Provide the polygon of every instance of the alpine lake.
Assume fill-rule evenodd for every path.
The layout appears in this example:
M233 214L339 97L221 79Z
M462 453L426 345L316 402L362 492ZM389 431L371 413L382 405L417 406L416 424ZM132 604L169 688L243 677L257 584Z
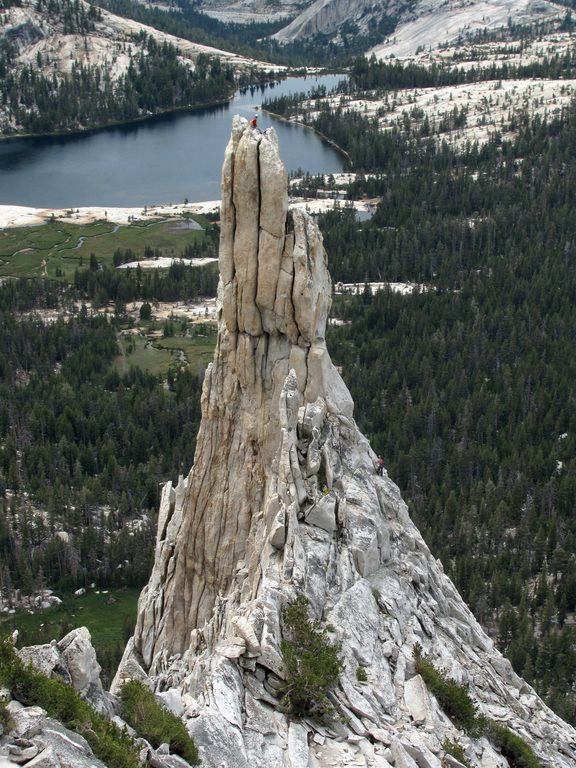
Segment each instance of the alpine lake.
M263 98L306 92L320 85L330 89L344 78L340 75L290 78L283 81L237 93L229 103L199 110L181 111L134 123L73 135L10 139L0 142L0 204L48 208L96 206L131 207L182 202L186 199L191 202L220 199L220 176L224 150L229 139L233 114L239 114L249 119L257 108L261 130L273 126L278 134L282 157L289 172L302 169L310 173L336 173L344 168L344 156L311 130L261 113L259 107Z

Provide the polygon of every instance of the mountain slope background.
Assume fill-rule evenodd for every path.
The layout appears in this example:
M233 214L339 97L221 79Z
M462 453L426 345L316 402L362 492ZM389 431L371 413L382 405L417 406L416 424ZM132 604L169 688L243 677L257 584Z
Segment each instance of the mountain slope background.
M249 26L219 24L188 3L150 8L128 0L107 0L105 8L79 0L3 0L0 9L0 134L66 132L143 118L163 111L211 103L227 99L236 87L284 72L284 64L349 64L351 54L367 51L380 59L421 57L450 44L460 45L504 26L526 28L536 25L541 29L558 27L567 14L566 7L544 1L517 0L504 5L494 3L420 4L319 1L305 8L281 5L281 11L296 15L287 26L257 24L253 18L269 21L268 7L255 6ZM220 19L235 18L234 6L227 17L227 6L217 6ZM212 5L199 6L210 14Z
M0 15L0 132L4 134L54 132L85 129L145 117L167 110L213 103L229 98L244 76L256 80L258 71L273 71L271 66L232 53L182 39L129 19L125 19L81 0L17 0L13 3L4 0Z
M564 15L568 6L546 0L486 0L471 2L460 0L448 3L441 0L420 0L414 3L403 0L317 0L309 3L275 3L274 8L294 17L272 37L283 44L310 39L331 37L336 44L342 44L350 37L364 38L366 47L372 46L377 55L404 55L415 52L419 47L434 48L462 39L481 30L492 31L506 25L525 25L553 20ZM250 10L250 19L259 14L266 18L270 7L257 2L247 3L224 3L219 0L206 0L199 6L208 14L217 13L219 19L239 19L240 8Z

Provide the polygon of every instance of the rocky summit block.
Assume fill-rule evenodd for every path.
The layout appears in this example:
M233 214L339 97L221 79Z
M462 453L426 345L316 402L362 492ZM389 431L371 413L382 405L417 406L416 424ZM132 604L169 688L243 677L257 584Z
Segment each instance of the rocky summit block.
M486 739L473 739L454 726L417 672L413 652L415 644L452 678L465 684L479 711L503 723L531 745L545 767L576 767L576 732L554 715L512 669L482 630L414 526L396 485L375 470L375 454L353 420L353 401L331 360L324 337L332 290L321 235L311 218L288 207L286 175L272 128L262 135L236 116L224 160L222 187L219 334L214 358L206 374L202 398L202 417L194 463L187 480L163 488L154 569L140 599L137 625L114 682L115 691L128 676L147 680L182 719L197 741L205 768L425 767L460 763L445 753L446 740L462 746L471 765L508 764ZM285 714L281 699L286 670L281 649L283 608L299 596L306 597L311 615L341 647L342 674L328 696L335 712L321 723L305 718L295 723Z

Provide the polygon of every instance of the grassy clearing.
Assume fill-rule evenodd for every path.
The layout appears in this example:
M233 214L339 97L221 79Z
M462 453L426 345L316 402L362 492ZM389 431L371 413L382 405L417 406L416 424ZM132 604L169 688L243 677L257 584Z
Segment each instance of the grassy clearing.
M187 245L201 241L205 236L202 230L175 229L173 223L160 221L145 226L133 224L120 227L111 238L100 237L93 239L87 239L82 246L75 253L87 262L91 253L94 253L99 261L111 264L114 250L131 248L137 257L144 257L144 248L159 249L162 255L180 255ZM207 221L203 221L202 226L206 225Z
M91 590L79 597L72 595L62 596L63 601L61 605L31 614L23 612L0 617L0 628L1 632L19 629L19 645L46 643L53 639L59 639L72 629L81 626L86 626L90 631L93 643L97 651L102 648L124 643L127 630L135 619L139 589L113 589L104 594Z
M88 267L90 256L93 252L99 262L111 265L115 249L132 249L136 258L142 258L146 248L157 250L164 256L179 255L190 244L200 242L205 236L204 231L176 227L174 221L154 221L143 224L117 225L104 221L87 224L66 224L56 220L40 226L0 230L0 276L27 277L37 277L43 274L42 260L46 260L48 277L70 280L76 268ZM193 218L204 228L210 223L201 215Z
M165 376L171 364L177 360L178 355L177 351L170 351L166 349L159 349L142 336L138 335L120 336L118 340L120 353L115 362L116 369L120 375L126 374L131 367L137 367L155 376Z
M171 366L181 364L189 367L192 372L197 373L203 369L212 361L216 338L214 329L205 335L187 336L172 336L156 339L151 341L140 335L119 335L118 340L120 353L113 364L120 375L126 374L131 367L137 367L151 374L166 377ZM157 329L161 328L161 324L156 324Z
M161 350L182 351L191 370L197 372L201 369L206 367L212 360L214 352L215 342L215 335L203 337L183 337L181 336L169 337L159 340L155 345Z
M81 596L69 595L62 596L63 601L61 605L31 614L24 612L0 617L0 635L19 629L18 646L23 646L48 643L54 639L59 640L71 630L81 626L86 626L90 632L98 660L102 668L102 680L105 686L109 685L116 670L126 643L132 633L136 618L139 589L110 589L106 594L92 590Z

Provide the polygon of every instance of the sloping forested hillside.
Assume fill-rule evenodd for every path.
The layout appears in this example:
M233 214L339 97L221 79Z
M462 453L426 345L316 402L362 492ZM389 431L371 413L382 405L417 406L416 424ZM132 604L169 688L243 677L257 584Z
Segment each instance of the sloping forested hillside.
M117 332L128 324L120 302L115 316L90 317L85 310L77 316L47 323L33 313L23 316L15 312L55 305L62 300L62 290L41 282L18 282L0 288L0 317L4 331L0 340L0 589L6 598L12 588L28 593L47 585L67 592L94 581L101 585L140 586L149 573L161 483L190 469L199 419L201 376L180 366L169 372L167 388L162 386L165 376L152 375L134 367L122 376L114 364L118 355Z
M0 133L45 133L81 130L146 117L163 111L214 103L230 97L241 78L237 67L222 53L155 32L148 27L114 17L94 5L74 0L40 0L33 4L27 0L1 0L0 5Z

